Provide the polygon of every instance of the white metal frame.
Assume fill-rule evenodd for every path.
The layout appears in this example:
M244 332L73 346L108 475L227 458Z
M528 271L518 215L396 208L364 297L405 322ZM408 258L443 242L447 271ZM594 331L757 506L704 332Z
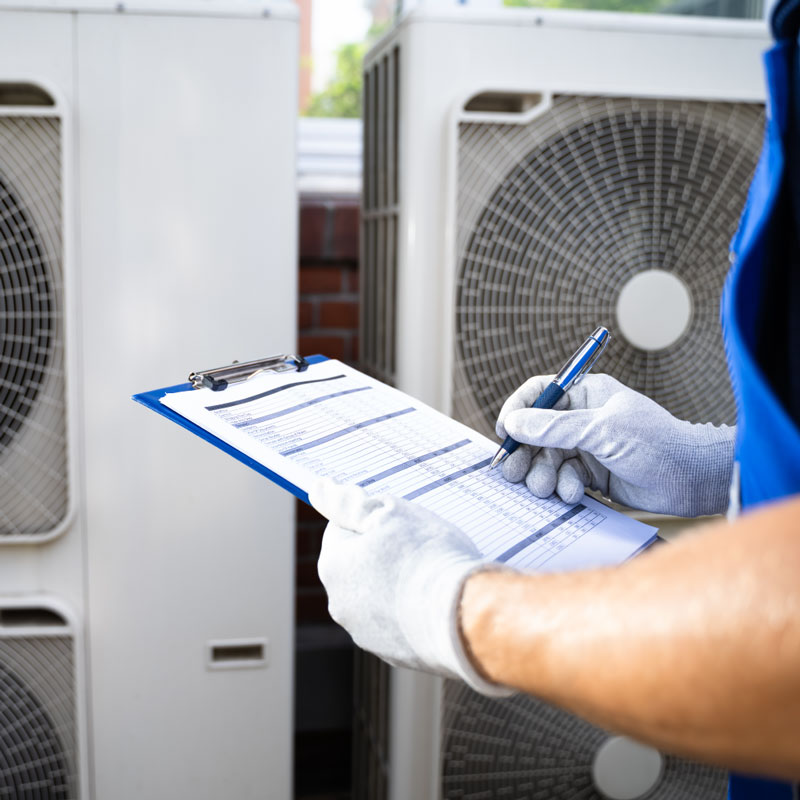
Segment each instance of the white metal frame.
M294 167L297 89L298 13L292 2L181 2L0 2L0 82L25 82L44 88L57 102L50 108L0 108L0 115L59 117L61 133L64 346L69 495L67 518L38 540L11 536L0 541L0 604L51 608L68 620L75 639L81 797L220 796L289 798L291 791L294 502L284 491L129 400L132 393L183 381L189 371L218 360L247 359L282 350L293 353L296 333L296 192ZM148 167L131 149L117 153L104 137L108 121L124 147L181 137L187 163L205 166L210 177L199 199L193 174L179 164L156 175L150 204L145 186ZM140 46L154 32L169 40L171 79L184 81L190 118L159 104L158 81L143 90L135 58L157 59ZM263 660L209 664L208 647L210 643L263 645ZM248 56L254 69L235 73L229 63L214 86L190 82L230 55ZM170 237L136 229L165 196L180 213L155 221ZM108 55L108 74L91 66ZM201 48L218 36L222 52ZM226 88L247 99L234 107ZM219 101L235 114L219 120ZM109 50L112 37L131 50ZM180 304L183 294L192 305L192 315ZM113 69L130 69L122 83ZM140 241L148 252L132 255ZM154 154L167 163L169 151Z

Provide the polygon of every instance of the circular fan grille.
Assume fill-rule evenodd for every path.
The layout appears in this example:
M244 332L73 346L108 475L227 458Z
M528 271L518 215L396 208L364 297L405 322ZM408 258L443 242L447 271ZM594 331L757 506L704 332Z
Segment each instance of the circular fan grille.
M67 767L68 761L58 733L58 725L45 708L47 695L58 705L71 704L71 670L65 677L65 681L49 679L35 691L19 675L30 674L34 681L43 674L42 659L52 655L60 665L63 648L58 640L37 639L26 642L27 657L17 665L17 672L0 661L0 796L30 800L62 800L74 796L70 787L72 777ZM21 666L25 672L16 674ZM32 649L38 647L38 656ZM44 673L50 670L45 664ZM0 657L4 655L0 647Z
M682 419L733 423L735 416L719 325L719 299L728 265L727 252L757 159L763 127L763 109L758 105L602 98L557 97L549 111L526 126L463 124L460 129L458 254L454 412L472 426L491 433L500 404L527 376L554 372L599 323L616 333L598 368L653 398ZM652 269L674 274L687 287L692 305L687 329L673 344L655 351L641 349L620 335L616 317L620 292L633 276Z
M61 191L60 126L56 117L10 117L0 119L0 338L0 516L0 542L10 537L35 539L52 532L67 515L68 497L65 398L63 369Z
M607 733L566 712L554 708L527 696L518 696L501 700L487 698L474 692L463 685L447 681L445 691L442 756L443 795L447 800L492 800L502 798L525 798L529 800L603 800L592 782L592 765L596 753L608 737ZM660 781L647 795L647 800L723 800L727 792L727 776L724 771L666 755Z
M53 298L52 287L47 264L31 223L11 188L0 178L0 290L3 294L0 315L3 325L0 347L0 452L8 446L30 412L46 376L46 367L51 354Z

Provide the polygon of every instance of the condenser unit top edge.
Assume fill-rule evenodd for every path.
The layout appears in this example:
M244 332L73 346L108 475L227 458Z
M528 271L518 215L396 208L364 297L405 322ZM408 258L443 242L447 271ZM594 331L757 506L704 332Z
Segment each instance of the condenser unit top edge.
M626 32L738 38L766 38L768 34L766 21L760 20L723 19L719 18L642 13L627 13L591 10L544 9L530 8L510 8L492 11L478 8L463 7L445 8L427 8L423 6L412 9L401 16L392 30L420 23L430 24L435 23L509 27L517 28L521 26L570 28L609 32Z
M273 0L273 2L249 2L245 0L208 0L204 3L197 0L173 0L169 2L159 3L155 0L68 0L0 0L0 12L7 11L37 13L82 13L101 14L108 13L150 16L179 16L245 18L263 18L295 21L299 20L299 11L296 5L289 0Z

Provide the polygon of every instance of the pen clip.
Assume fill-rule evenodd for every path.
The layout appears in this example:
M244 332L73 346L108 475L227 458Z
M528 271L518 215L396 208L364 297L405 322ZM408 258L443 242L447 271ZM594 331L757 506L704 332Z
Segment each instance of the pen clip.
M248 380L261 372L282 372L291 370L302 371L308 368L308 363L303 356L280 354L257 360L245 362L235 362L230 365L213 369L193 372L189 376L189 381L195 389L209 388L213 391L219 391L225 389L230 383Z
M606 336L595 353L589 361L581 367L581 368L572 384L573 386L580 382L583 376L590 371L595 362L607 346L610 336Z

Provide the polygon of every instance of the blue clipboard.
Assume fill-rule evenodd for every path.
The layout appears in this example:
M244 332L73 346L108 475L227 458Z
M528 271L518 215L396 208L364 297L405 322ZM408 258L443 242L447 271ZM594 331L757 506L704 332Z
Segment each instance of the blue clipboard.
M285 356L281 355L253 362L194 373L189 377L193 381L135 394L132 399L173 422L208 442L275 483L309 505L308 494L284 478L166 406L159 400L167 393L191 391L203 385L212 387L216 384L221 391L231 379L231 372L236 375L235 380L246 380L248 376L271 369L269 365L280 363L293 364L298 371L302 371L306 366L328 360L326 356L314 355L306 358L298 359L294 356Z

